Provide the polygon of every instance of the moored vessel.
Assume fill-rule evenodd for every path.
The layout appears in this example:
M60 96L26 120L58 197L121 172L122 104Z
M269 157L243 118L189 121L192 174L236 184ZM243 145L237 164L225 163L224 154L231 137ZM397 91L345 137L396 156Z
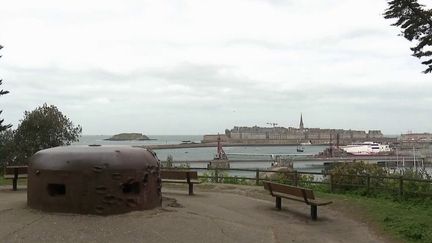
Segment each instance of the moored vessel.
M385 145L373 142L362 142L364 143L350 144L352 145L343 146L339 147L342 149L346 152L353 155L373 155L381 153L387 153L391 151L391 150L389 145Z
M227 156L224 150L223 150L220 137L218 137L217 144L217 153L212 161L211 160L207 166L208 169L214 168L212 169L218 168L230 169L230 164Z

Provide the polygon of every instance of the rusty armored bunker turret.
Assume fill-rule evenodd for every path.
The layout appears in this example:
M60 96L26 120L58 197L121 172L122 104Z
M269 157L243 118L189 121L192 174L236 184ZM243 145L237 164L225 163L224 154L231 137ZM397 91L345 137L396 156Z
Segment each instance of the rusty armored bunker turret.
M107 215L154 208L161 205L161 191L160 166L159 161L154 153L143 148L124 146L93 146L76 146L58 147L39 151L30 158L28 177L28 207L48 211Z

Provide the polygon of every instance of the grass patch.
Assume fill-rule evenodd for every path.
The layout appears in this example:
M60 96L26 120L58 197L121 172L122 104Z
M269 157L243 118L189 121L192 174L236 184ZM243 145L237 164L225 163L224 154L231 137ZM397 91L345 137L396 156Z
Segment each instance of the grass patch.
M318 197L331 199L335 201L334 207L342 210L355 217L366 221L370 224L377 227L379 231L383 231L392 236L395 240L399 240L403 242L432 242L432 208L431 206L432 200L428 199L418 200L396 200L392 198L380 197L366 197L358 195L348 194L340 195L318 192Z
M12 187L12 181L14 180L10 179L6 179L2 176L0 176L0 185L11 185ZM27 183L27 179L18 179L18 185L26 185Z
M0 185L5 185L6 181L3 176L0 176Z
M390 193L377 193L371 194L361 190L347 192L344 194L337 194L328 192L327 186L318 184L306 186L312 187L317 198L327 199L335 202L329 206L334 210L340 211L353 218L366 223L376 230L377 234L381 234L391 242L411 242L415 243L422 242L432 242L432 206L432 199L425 197L418 197L399 199Z

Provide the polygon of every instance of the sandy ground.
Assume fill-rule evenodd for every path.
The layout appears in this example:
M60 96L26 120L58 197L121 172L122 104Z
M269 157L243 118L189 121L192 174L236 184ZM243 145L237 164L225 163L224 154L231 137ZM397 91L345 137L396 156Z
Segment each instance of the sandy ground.
M318 220L313 222L310 218L310 209L307 205L291 201L283 201L283 210L277 211L274 207L274 199L259 187L247 186L219 185L201 185L195 188L195 195L188 196L186 187L164 186L163 191L164 201L163 206L157 209L110 216L80 215L75 214L47 213L27 208L26 203L26 189L14 192L4 187L0 188L0 242L190 242L337 242L384 242L385 240L376 234L365 224L351 219L342 213L329 207L318 207Z

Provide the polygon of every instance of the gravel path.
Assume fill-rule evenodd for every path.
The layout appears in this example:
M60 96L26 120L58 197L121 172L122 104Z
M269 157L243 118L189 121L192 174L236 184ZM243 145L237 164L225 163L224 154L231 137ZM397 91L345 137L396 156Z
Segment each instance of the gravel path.
M291 201L283 201L283 211L275 211L273 198L260 188L243 186L204 185L196 188L194 196L188 196L185 187L164 186L163 190L164 202L162 207L157 209L110 216L80 215L75 214L47 213L31 209L26 207L26 190L14 192L9 189L0 188L0 242L190 242L321 242L383 242L384 240L372 232L367 225L355 221L328 207L319 207L318 221L311 221L307 205Z

